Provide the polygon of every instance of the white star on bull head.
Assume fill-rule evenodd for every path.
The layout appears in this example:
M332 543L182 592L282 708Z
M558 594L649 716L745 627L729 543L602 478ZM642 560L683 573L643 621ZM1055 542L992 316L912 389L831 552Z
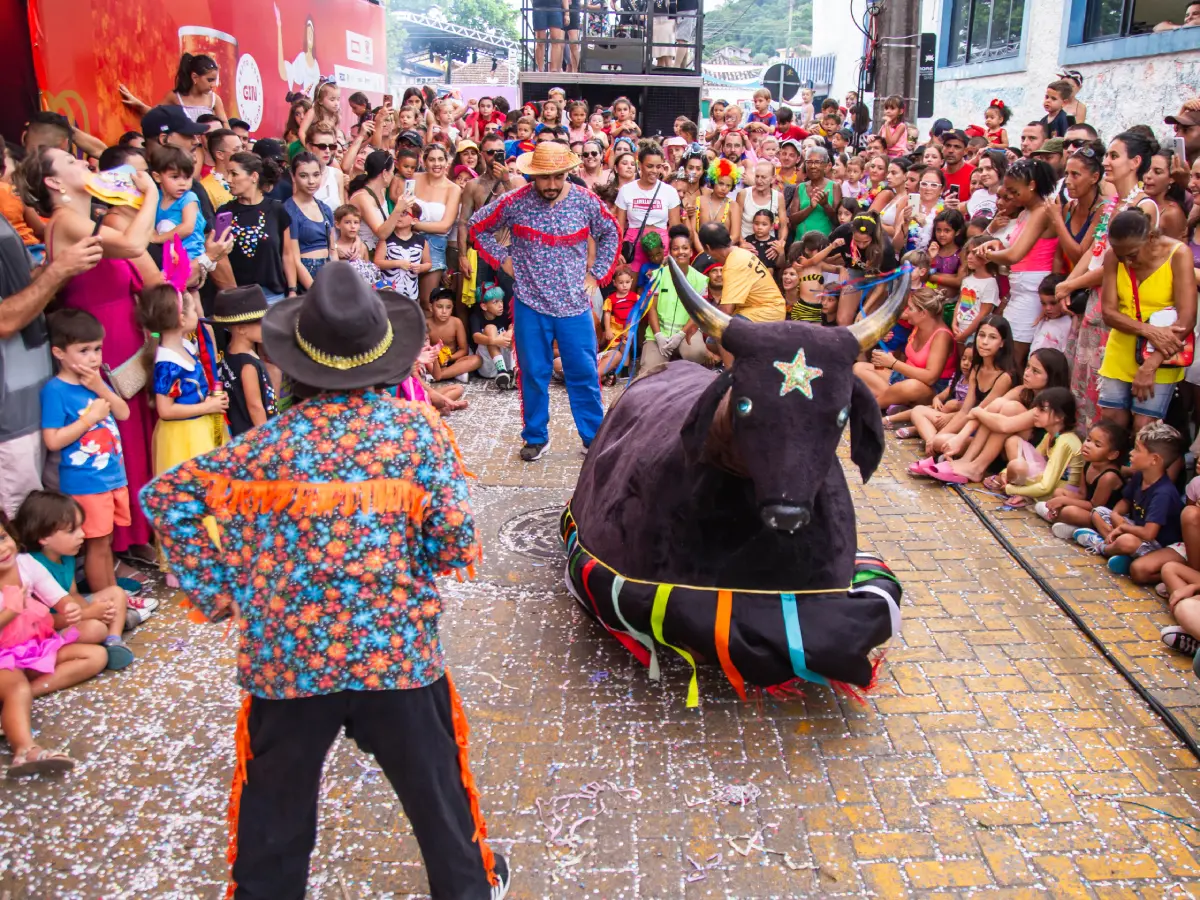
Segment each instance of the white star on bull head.
M823 374L822 369L806 365L805 351L801 348L797 352L792 362L776 361L773 366L784 374L784 380L780 389L780 396L785 396L790 390L798 390L808 399L813 399L812 382Z

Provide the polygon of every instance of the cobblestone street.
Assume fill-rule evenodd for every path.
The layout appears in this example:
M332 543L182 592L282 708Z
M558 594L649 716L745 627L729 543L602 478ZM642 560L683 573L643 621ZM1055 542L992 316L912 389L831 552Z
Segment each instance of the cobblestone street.
M889 647L879 685L864 705L811 685L801 697L741 703L715 664L700 669L701 709L684 708L688 666L667 654L660 684L580 610L564 589L556 520L583 460L562 388L552 390L553 439L547 457L529 466L518 461L519 398L471 386L471 409L450 419L476 483L473 493L486 560L473 583L444 583L446 656L471 721L471 755L492 840L514 866L513 898L1007 897L1200 897L1200 831L1169 816L1200 825L1200 764L950 489L912 480L904 470L912 454L891 439L881 470L866 487L845 459L857 508L860 547L882 554L904 582L904 636ZM0 896L12 900L223 897L226 877L226 810L238 693L233 683L233 638L222 625L197 626L173 602L131 637L136 664L35 704L34 725L47 745L67 747L83 764L64 779L0 784ZM332 900L425 896L426 885L415 841L386 780L368 758L342 739L327 764L310 897ZM1172 656L1156 639L1168 614L1152 593L1113 579L1094 559L1057 540L1028 512L1001 516L1001 528L1189 728L1199 692L1184 658ZM598 784L558 803L563 826L584 841L572 850L549 845L552 800Z

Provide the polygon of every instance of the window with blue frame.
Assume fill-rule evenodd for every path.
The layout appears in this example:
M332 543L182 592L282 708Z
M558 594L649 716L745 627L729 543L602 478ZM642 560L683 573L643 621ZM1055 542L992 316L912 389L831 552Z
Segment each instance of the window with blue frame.
M1075 0L1086 4L1082 35L1078 43L1089 43L1151 33L1159 23L1181 20L1183 13L1183 3L1179 0Z
M1025 0L947 0L945 12L949 20L943 67L974 64L1015 57L1019 54L1021 46Z

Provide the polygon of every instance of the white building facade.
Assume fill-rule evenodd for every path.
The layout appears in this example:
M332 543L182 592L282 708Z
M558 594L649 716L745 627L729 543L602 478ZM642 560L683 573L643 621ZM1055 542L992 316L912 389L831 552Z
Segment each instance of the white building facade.
M1160 22L1182 22L1185 0L922 0L922 30L936 35L938 44L934 110L960 127L984 123L983 113L993 98L999 98L1015 112L1008 126L1010 139L1015 145L1022 126L1043 116L1042 101L1045 88L1064 68L1079 71L1084 80L1079 96L1087 105L1087 120L1107 139L1131 124L1146 123L1159 135L1171 132L1162 117L1176 113L1183 101L1200 96L1200 27L1152 32Z

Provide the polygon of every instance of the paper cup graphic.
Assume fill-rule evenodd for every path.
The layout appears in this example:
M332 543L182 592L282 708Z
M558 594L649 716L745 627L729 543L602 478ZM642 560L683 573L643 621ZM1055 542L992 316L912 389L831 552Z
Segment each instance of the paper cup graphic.
M234 88L234 74L238 59L238 43L235 37L227 33L204 26L183 26L178 29L181 53L185 52L194 55L207 55L215 61L219 68L219 78L216 90L223 102L226 114L231 117L239 117Z

